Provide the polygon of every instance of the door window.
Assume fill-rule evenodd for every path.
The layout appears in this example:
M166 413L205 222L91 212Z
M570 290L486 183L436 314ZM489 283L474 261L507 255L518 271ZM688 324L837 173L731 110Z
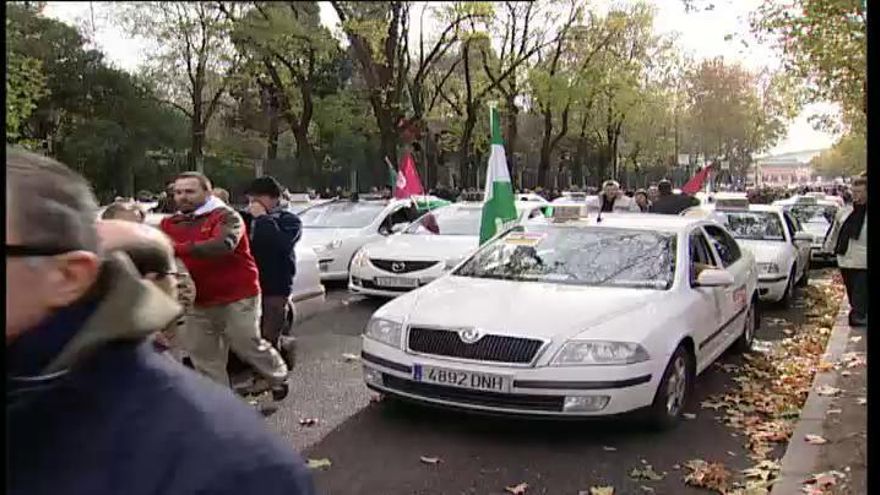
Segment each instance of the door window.
M793 242L795 233L799 230L795 222L789 214L783 211L783 217L788 230L789 240Z
M741 258L741 251L735 239L722 229L716 226L710 225L706 225L704 228L712 242L721 260L722 266L726 268L733 264Z
M718 267L715 261L705 237L699 230L691 232L689 239L689 248L690 252L689 261L689 274L691 285L694 285L700 272L705 269Z

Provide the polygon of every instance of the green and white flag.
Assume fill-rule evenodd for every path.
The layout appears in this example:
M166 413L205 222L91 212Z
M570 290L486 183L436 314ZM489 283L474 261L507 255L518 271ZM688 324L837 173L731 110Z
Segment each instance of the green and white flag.
M482 212L480 235L480 244L483 244L503 229L505 225L516 220L517 214L514 200L514 196L501 134L501 128L496 106L490 105L491 148L487 169L484 202Z

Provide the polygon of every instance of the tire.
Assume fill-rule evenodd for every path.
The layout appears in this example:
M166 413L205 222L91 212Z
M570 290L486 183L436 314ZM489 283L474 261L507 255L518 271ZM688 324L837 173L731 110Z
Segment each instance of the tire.
M752 298L747 309L743 326L743 331L733 345L733 350L738 353L745 353L750 351L752 347L757 326L757 319L756 302Z
M803 274L797 285L799 287L804 287L808 285L809 281L809 274L811 267L811 261L808 260L804 269Z
M788 282L784 293L782 297L779 302L779 305L784 308L789 308L792 302L795 285L796 267L792 267L791 271L788 278Z
M693 358L684 345L680 344L670 359L666 367L652 404L647 411L647 422L652 429L667 430L677 425L686 404L691 394L695 374L694 369Z

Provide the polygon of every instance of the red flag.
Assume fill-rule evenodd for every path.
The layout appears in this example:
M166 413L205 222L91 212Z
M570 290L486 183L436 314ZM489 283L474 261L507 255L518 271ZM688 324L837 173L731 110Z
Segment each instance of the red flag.
M705 182L712 167L711 165L707 165L697 172L681 189L682 193L692 195L701 190Z
M413 157L409 150L405 150L401 159L399 170L397 176L394 197L398 199L403 199L408 198L413 195L420 195L424 194L423 188L420 181Z

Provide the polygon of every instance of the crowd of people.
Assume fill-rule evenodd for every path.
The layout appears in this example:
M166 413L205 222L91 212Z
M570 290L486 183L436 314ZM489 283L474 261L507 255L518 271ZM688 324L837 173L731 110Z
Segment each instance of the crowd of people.
M14 453L7 462L7 490L14 494L47 494L250 493L295 495L315 493L311 476L300 456L269 429L259 414L229 389L224 350L231 348L257 371L278 399L285 394L288 368L277 349L261 335L260 322L269 331L277 328L277 316L261 320L261 312L277 311L276 304L263 305L285 289L259 274L267 243L277 243L270 262L293 268L289 247L298 236L298 225L277 208L277 188L255 182L248 210L254 220L249 228L238 213L211 194L211 182L201 174L187 173L174 180L175 213L163 220L160 230L143 224L141 216L125 208L115 209L121 218L96 220L97 203L89 185L79 174L52 159L7 146L6 237L7 452ZM201 374L186 368L167 350L177 339ZM181 279L180 263L190 272L195 294L177 294ZM188 303L183 334L178 323Z

